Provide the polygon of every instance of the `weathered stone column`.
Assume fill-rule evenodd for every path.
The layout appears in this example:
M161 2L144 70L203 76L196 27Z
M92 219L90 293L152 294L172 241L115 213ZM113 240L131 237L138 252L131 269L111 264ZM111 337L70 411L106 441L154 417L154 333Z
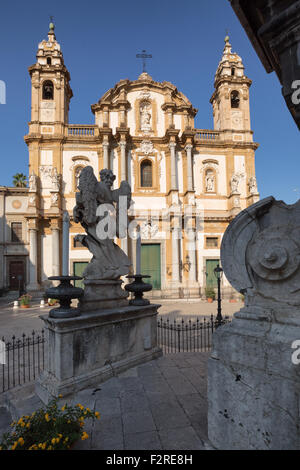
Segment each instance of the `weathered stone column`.
M65 211L63 215L63 219L62 238L62 275L66 276L69 275L69 233L70 219L69 215L67 211Z
M180 279L180 272L179 267L180 263L179 246L180 236L180 232L178 227L173 227L172 232L172 281L175 285L179 283Z
M121 181L125 181L126 179L126 142L124 141L120 141L121 155Z
M60 254L59 237L60 229L59 231L58 221L56 218L55 220L51 222L52 238L52 275L55 276L59 276L60 274Z
M188 191L192 191L194 190L193 179L193 166L192 157L193 159L192 152L193 147L191 144L187 144L185 148L187 156L187 189Z
M190 262L189 277L189 281L193 283L197 282L196 276L197 278L196 269L196 249L195 234L195 230L193 229L189 229L188 232L188 242L187 240L188 246L188 254Z
M171 157L171 190L177 190L177 184L176 165L176 143L174 142L170 142L169 147L170 147Z
M299 358L300 320L300 251L299 242L300 220L300 201L293 205L286 205L281 201L277 201L271 196L243 210L229 225L223 237L221 252L222 266L227 279L235 289L245 295L245 306L235 314L232 323L218 328L213 336L213 350L208 363L208 436L213 446L223 450L300 450L299 412L300 392Z
M31 291L38 290L40 287L37 280L37 265L38 261L37 254L37 236L38 230L36 221L30 222L29 227L29 242L30 246L29 257L29 283L27 286L27 290Z
M105 141L102 143L103 151L103 168L105 169L109 169L109 142Z

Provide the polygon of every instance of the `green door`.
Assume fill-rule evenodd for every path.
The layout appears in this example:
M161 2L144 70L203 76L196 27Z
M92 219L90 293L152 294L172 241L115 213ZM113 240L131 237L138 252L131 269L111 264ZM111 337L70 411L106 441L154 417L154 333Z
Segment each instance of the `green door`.
M74 275L81 277L85 269L88 264L88 262L75 262L74 261L73 266ZM84 288L83 280L79 280L74 282L75 287L79 287Z
M146 279L145 282L148 282L153 285L153 289L160 290L161 288L161 265L160 244L142 244L141 249L141 268L142 274L149 275L152 277L148 281Z
M213 288L217 287L217 279L214 273L214 270L220 262L220 260L206 260L206 287L213 287Z

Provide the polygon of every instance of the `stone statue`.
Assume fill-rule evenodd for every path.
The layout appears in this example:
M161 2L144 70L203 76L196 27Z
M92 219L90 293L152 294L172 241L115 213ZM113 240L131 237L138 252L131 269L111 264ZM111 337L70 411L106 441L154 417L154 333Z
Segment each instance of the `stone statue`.
M33 171L29 178L29 191L32 192L36 192L37 190L37 178Z
M249 183L248 181L249 189L250 194L258 194L257 183L256 178L253 176L249 178Z
M131 202L131 190L130 186L127 182L122 181L119 189L111 190L115 177L111 170L103 169L100 173L100 182L96 179L92 166L88 166L82 169L79 179L79 192L76 193L76 205L73 212L75 222L80 222L82 226L86 231L86 235L78 235L76 239L86 246L93 255L91 262L88 265L83 274L84 280L119 280L120 276L123 276L129 273L131 263L127 255L114 242L114 236L119 237L120 196L124 196L126 201L126 214ZM115 223L115 229L114 233L99 231L99 223L107 220ZM99 215L100 208L105 210Z
M55 167L52 172L51 178L52 184L52 189L55 191L59 192L60 188L60 176L57 172L57 170Z
M151 119L150 104L148 103L143 103L140 108L141 118L141 130L146 131L147 131L151 130Z
M214 192L215 185L215 181L213 172L211 171L207 171L206 176L206 192Z
M231 194L238 193L238 189L240 180L239 176L237 174L233 174L231 178L230 184L231 186Z

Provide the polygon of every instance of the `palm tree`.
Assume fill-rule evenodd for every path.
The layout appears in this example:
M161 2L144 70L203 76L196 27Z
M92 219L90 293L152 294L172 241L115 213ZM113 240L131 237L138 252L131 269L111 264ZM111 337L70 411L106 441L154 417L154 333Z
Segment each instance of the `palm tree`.
M13 183L14 187L19 187L23 188L27 186L27 184L26 175L25 175L22 173L18 173L13 176Z

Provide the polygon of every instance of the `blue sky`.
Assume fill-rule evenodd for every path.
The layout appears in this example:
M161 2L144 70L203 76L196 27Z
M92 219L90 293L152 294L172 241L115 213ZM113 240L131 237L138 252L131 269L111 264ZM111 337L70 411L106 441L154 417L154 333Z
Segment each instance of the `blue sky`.
M136 79L141 72L141 63L135 54L146 48L153 56L146 69L156 81L171 81L185 94L199 111L196 120L196 128L213 128L212 110L209 100L213 92L214 75L223 50L225 33L228 28L233 50L243 57L247 76L253 80L250 94L251 118L255 141L261 143L256 155L256 167L258 186L262 198L271 195L288 203L294 203L300 196L299 132L287 109L281 93L281 86L275 74L267 74L227 0L143 0L85 1L53 0L48 3L33 0L25 2L6 2L1 6L0 51L1 56L0 79L5 81L7 89L6 104L0 106L0 153L2 162L1 169L0 185L10 186L15 172L28 173L28 153L23 137L28 131L27 123L30 119L30 79L27 69L35 60L38 43L47 36L50 15L54 16L56 36L62 47L65 63L71 73L71 85L74 94L70 108L70 123L86 124L94 123L90 107L110 88L122 78Z

